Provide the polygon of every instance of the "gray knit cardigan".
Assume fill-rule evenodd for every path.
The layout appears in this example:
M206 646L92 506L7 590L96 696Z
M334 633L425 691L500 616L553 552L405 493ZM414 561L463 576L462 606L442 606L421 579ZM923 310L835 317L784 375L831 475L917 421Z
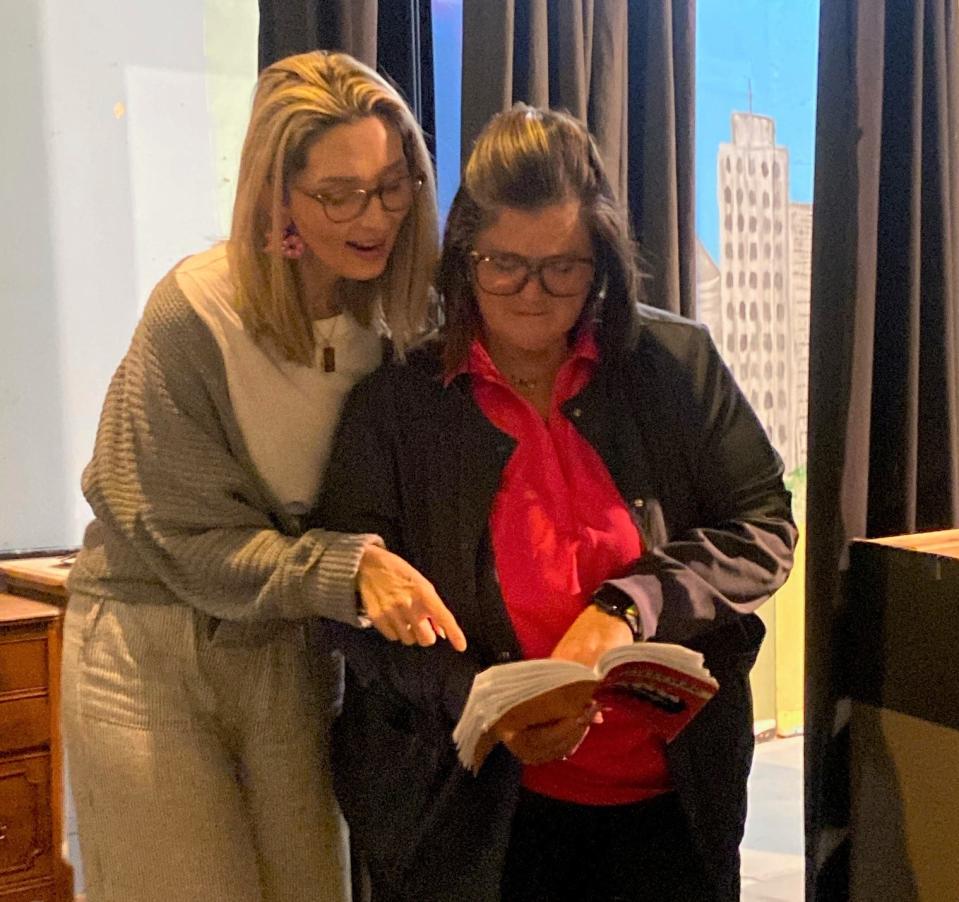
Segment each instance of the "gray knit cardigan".
M171 271L154 290L128 350L110 384L99 425L93 457L83 473L82 489L95 515L69 579L70 591L129 602L184 603L217 618L248 623L321 616L356 625L355 575L364 546L380 538L314 529L303 531L298 518L286 513L259 475L247 451L229 398L224 361L214 338L181 291Z

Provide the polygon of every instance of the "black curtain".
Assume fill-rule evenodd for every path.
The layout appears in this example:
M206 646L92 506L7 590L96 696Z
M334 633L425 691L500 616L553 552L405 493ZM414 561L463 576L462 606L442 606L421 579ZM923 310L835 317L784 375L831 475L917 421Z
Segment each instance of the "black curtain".
M959 414L957 272L957 44L955 0L822 0L821 9L810 339L806 659L806 798L807 898L811 902L838 902L849 897L850 843L870 841L848 833L850 764L849 747L850 675L857 658L847 626L845 576L850 538L877 537L952 526L959 523Z
M422 127L432 151L435 121L431 13L430 0L259 0L259 69L286 56L315 49L343 50L387 76L405 96Z
M695 237L693 179L695 0L663 0L629 3L618 0L463 0L462 156L465 160L479 131L492 115L520 101L567 110L585 122L596 137L614 186L628 207L647 267L654 277L649 300L659 306L689 316L695 315Z

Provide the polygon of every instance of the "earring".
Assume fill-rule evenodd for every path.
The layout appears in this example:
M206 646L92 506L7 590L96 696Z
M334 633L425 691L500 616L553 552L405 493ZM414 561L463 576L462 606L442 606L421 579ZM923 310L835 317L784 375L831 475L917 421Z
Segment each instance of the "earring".
M305 244L302 239L294 222L291 221L284 229L281 245L282 253L285 258L292 260L300 259L305 250Z

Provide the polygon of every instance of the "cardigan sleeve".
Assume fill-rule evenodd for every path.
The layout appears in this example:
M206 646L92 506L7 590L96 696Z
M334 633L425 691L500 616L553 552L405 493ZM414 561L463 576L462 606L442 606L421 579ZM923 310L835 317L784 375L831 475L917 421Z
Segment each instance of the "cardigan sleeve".
M797 531L791 513L791 497L783 483L783 463L704 328L687 324L661 326L653 351L642 356L647 378L631 378L629 403L634 417L640 404L645 405L644 441L660 449L654 454L673 507L684 507L686 523L678 530L667 527L655 502L642 511L650 544L629 575L605 583L629 595L639 611L645 637L678 642L688 641L753 611L782 586L792 567Z
M311 529L298 536L285 534L271 512L271 501L250 463L230 442L231 416L221 357L214 339L169 276L154 291L128 351L112 379L101 416L93 458L83 474L83 491L97 519L94 526L141 566L140 580L158 582L179 600L223 620L254 621L322 616L356 625L355 576L364 548L379 537Z

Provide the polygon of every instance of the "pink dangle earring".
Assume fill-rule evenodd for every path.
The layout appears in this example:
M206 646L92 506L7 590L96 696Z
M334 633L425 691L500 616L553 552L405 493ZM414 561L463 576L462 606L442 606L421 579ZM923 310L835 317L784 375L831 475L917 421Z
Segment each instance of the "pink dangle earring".
M291 221L284 229L281 245L282 254L286 258L292 260L297 260L302 256L305 250L305 244L297 229L295 223Z

